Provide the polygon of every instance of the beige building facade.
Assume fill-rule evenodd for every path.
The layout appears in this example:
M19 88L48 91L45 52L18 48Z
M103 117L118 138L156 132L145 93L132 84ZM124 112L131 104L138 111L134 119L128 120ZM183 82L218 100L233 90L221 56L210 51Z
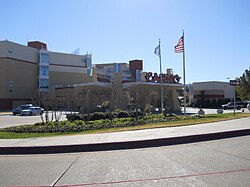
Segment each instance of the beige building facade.
M91 78L90 74L92 63L92 56L88 54L86 55L77 55L51 52L44 48L41 42L30 42L32 46L25 46L6 40L4 41L0 41L0 110L9 110L21 104L30 103L32 97L39 92L53 89L59 85L63 86L64 85L79 83L90 82ZM34 43L39 45L32 45Z
M208 81L206 82L195 82L191 85L189 86L190 90L190 101L191 101L195 104L200 100L203 98L211 101L214 100L218 101L220 99L233 99L234 97L235 92L235 88L229 84L229 82L212 81Z

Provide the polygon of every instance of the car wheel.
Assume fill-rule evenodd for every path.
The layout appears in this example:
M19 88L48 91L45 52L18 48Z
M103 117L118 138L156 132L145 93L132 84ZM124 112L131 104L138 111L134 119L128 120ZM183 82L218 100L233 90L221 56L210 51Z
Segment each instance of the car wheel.
M240 107L237 107L237 110L240 110Z
M32 114L32 112L30 112L29 115L30 117Z
M224 107L224 110L227 110L227 107Z

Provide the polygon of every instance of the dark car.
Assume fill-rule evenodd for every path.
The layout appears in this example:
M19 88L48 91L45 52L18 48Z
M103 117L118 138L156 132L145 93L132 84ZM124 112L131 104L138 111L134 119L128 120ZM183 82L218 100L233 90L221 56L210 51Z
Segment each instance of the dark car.
M234 107L234 102L229 102L229 103L222 105L222 108L225 110L229 109L233 109ZM241 102L237 102L239 101L235 102L235 107L238 111L239 110L244 107L244 104Z
M21 114L22 110L27 109L33 106L32 104L24 104L26 105L21 105L16 108L15 107L12 111L13 115Z

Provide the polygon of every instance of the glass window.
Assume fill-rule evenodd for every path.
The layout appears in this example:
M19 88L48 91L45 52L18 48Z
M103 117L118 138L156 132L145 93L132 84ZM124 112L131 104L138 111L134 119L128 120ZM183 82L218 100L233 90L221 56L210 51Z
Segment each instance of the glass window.
M41 79L40 82L40 88L48 88L49 86L49 80L47 79Z
M86 59L82 58L81 57L81 61L82 63L86 63Z
M40 73L40 75L45 76L49 76L49 67L47 66L41 66Z
M13 80L9 80L8 83L8 90L9 92L13 92L14 81Z
M41 53L40 58L40 62L45 64L49 64L49 54L47 53Z

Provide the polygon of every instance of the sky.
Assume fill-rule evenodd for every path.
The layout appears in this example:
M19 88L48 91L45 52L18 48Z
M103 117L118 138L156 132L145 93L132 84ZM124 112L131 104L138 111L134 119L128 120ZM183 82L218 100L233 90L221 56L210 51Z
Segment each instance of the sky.
M27 41L40 41L46 43L50 51L67 53L71 53L79 48L81 54L91 53L93 55L92 64L127 62L134 59L143 60L143 70L159 73L160 69L159 58L153 52L161 39L161 52L163 73L168 68L172 68L174 73L183 77L183 67L182 54L174 53L174 47L185 30L186 83L205 81L228 81L242 75L250 66L250 0L244 0L44 0L40 1L32 0L0 0L0 15L1 21L0 40L7 40L21 44L27 45Z

